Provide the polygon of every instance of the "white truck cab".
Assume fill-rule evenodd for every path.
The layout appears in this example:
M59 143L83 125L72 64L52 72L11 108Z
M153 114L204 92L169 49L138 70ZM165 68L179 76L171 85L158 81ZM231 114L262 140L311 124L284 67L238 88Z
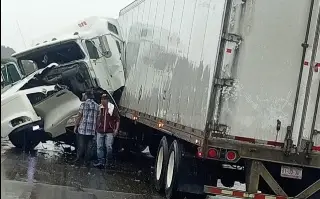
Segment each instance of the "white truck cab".
M112 99L112 94L120 93L125 83L124 70L121 59L121 55L123 48L123 41L120 32L119 26L116 20L98 17L89 17L58 32L47 35L37 40L34 45L30 48L12 55L17 61L19 67L23 74L28 74L25 69L34 66L35 71L21 80L1 94L1 137L9 136L10 141L17 147L22 147L33 148L41 141L46 140L48 136L52 138L56 138L62 136L66 133L66 127L72 126L72 120L77 112L81 102L80 100L82 93L89 89L95 89L100 96L100 92L107 93Z
M32 61L38 69L44 68L51 63L65 64L80 60L86 64L91 77L98 87L111 93L124 86L125 81L124 76L124 70L121 58L121 53L123 49L123 41L118 23L116 20L110 18L98 17L89 17L58 31L44 36L34 41L34 46L21 52L12 55L17 59L19 64L22 65L26 61Z

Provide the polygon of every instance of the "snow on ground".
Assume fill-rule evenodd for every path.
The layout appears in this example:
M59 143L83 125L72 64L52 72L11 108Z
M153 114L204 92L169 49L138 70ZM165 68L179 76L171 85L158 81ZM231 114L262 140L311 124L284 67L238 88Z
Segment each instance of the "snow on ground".
M52 141L48 141L45 143L40 143L35 149L39 151L40 153L45 151L44 155L45 154L50 157L54 156L58 156L64 152L64 148L68 148L71 147L71 151L75 150L75 148L71 146L64 144L56 144ZM245 191L245 184L242 184L238 182L236 182L234 187L230 188L233 189L239 190L241 191ZM5 144L3 144L1 148L4 149L13 147L9 140L6 140ZM233 199L235 198L220 196L211 196L208 198L213 199ZM222 181L218 180L218 187L224 187L221 182ZM148 147L142 152L145 153L149 153L149 149ZM1 140L4 141L4 139ZM3 151L5 150L0 150Z
M241 191L245 191L246 187L245 188L245 184L242 184L238 182L236 182L234 187L230 188L233 189L235 189ZM234 199L233 197L217 196L211 196L208 198L213 199ZM218 180L218 187L224 187L221 182L222 181Z

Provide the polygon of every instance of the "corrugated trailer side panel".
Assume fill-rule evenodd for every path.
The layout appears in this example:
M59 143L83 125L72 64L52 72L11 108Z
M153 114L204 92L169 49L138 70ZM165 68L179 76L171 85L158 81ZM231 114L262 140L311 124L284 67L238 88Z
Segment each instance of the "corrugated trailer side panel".
M121 106L167 120L200 130L204 130L207 119L206 117L209 101L219 46L223 19L226 1L224 0L215 1L205 0L146 0L132 5L120 12L120 24L124 29L127 40L127 50L126 54L127 64L127 81L120 104Z
M311 1L291 0L279 0L257 1L249 0L242 4L233 5L233 8L231 16L235 16L234 20L230 22L229 32L241 36L242 40L241 44L234 49L230 42L226 44L226 48L231 48L233 53L238 51L234 64L230 65L228 59L224 59L222 64L223 66L221 78L231 78L235 79L235 85L231 88L225 88L223 92L223 103L219 105L221 107L221 113L219 119L219 123L229 127L226 133L233 136L238 136L257 139L261 140L283 142L287 132L287 126L291 125L292 116L299 73L301 65L302 53L302 44L305 38L310 6ZM308 49L312 48L315 32L317 17L315 14L312 18L309 40L310 47ZM298 132L295 128L293 138L297 144ZM319 10L319 0L316 0L314 10ZM278 133L276 129L278 122L279 119L281 127ZM300 121L296 119L295 127L300 127ZM303 79L301 84L305 86L307 80ZM301 110L299 108L296 115L300 114ZM240 10L241 14L237 15L237 10ZM301 93L299 98L303 100ZM226 52L225 57L229 56Z

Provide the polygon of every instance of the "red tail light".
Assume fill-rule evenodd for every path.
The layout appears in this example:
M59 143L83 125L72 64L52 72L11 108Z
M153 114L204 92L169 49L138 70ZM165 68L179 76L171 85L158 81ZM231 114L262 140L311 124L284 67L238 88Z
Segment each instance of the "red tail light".
M228 151L226 154L226 156L225 156L228 161L234 161L237 157L237 156L236 152L232 151Z
M208 150L208 157L211 158L217 158L218 156L218 151L216 149L212 148Z
M203 158L203 154L202 149L201 147L196 148L198 149L197 154L198 159L199 158Z

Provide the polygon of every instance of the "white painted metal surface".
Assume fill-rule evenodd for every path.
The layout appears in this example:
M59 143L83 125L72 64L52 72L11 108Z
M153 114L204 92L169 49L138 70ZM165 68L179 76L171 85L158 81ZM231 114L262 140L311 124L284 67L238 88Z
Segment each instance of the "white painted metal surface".
M97 35L112 34L116 35L108 29L108 22L112 23L118 27L118 21L114 19L105 17L93 16L89 17L87 17L80 20L67 26L60 28L54 32L49 33L42 36L33 40L32 42L32 46L36 46L36 44L43 45L50 43L55 37L56 41L73 38L77 38L88 39L96 37ZM74 35L75 32L79 33L78 36Z
M203 130L206 122L206 113L208 109L210 94L219 46L225 4L225 0L214 1L194 0L190 1L182 0L146 0L124 12L120 13L119 22L122 28L127 47L126 58L127 62L126 77L126 83L123 95L120 103L123 106L171 121L195 128Z
M230 72L230 76L236 79L236 86L229 91L225 93L223 107L221 113L220 123L228 125L230 129L229 133L234 135L264 140L282 142L285 138L287 126L290 126L293 111L293 107L298 79L302 54L302 49L301 44L304 40L309 11L310 1L289 0L253 1L250 0L241 5L245 10L239 22L238 29L232 31L242 36L243 41L239 47L239 52L236 65ZM277 119L281 121L281 128L278 135L278 139L276 140L277 134L276 127L277 123ZM298 132L295 127L293 138L297 143ZM315 33L315 22L313 22L311 32ZM295 126L299 126L299 122L295 122Z
M126 76L127 80L126 85L120 105L135 110L194 128L204 130L207 119L206 115L208 108L214 74L217 64L222 64L221 78L235 78L235 86L223 89L222 102L215 107L215 112L221 107L220 117L215 114L215 122L229 126L227 133L231 135L253 138L262 140L284 142L287 126L291 125L292 114L302 56L302 44L304 40L309 13L310 1L292 0L274 0L262 1L248 0L244 1L234 0L230 10L230 18L228 22L227 32L238 35L243 39L240 43L229 41L221 52L222 59L221 63L217 63L226 4L225 0L145 0L136 2L121 10L119 20L127 47L126 57L127 61ZM302 87L306 85L305 73L303 75L302 83L293 135L294 144L298 144L298 139L301 117L301 106L304 94ZM310 31L308 53L312 47L315 33L317 14L313 13ZM319 12L319 0L315 0L314 12ZM281 128L278 134L276 130L277 120L281 120Z

